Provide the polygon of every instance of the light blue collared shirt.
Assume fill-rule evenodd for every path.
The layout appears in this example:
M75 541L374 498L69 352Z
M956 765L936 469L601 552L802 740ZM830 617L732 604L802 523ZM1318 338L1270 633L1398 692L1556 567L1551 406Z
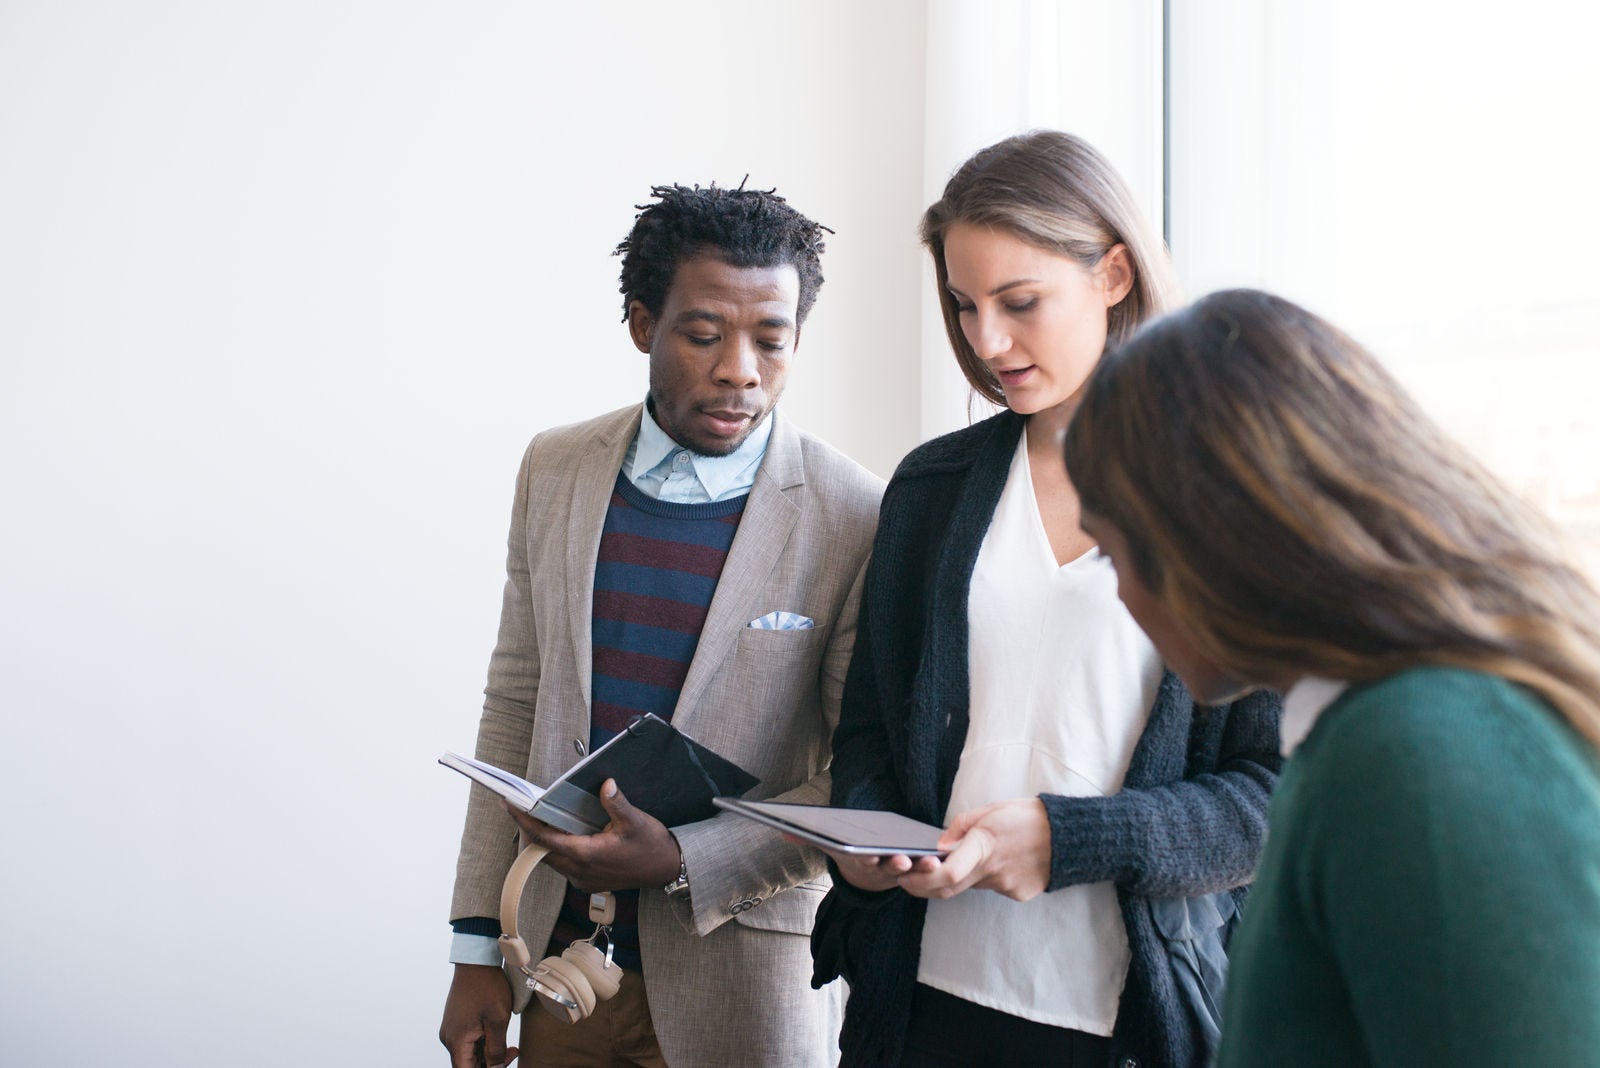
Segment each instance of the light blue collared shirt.
M773 418L770 412L735 451L725 456L706 456L697 454L679 444L658 425L646 404L639 429L623 461L622 472L636 487L653 498L674 503L705 503L726 500L747 493L752 486L770 440Z
M715 457L698 455L678 444L654 421L647 404L643 410L640 427L623 461L621 471L638 489L655 499L676 503L705 503L729 499L750 491L770 440L773 418L770 412L740 446L727 456ZM452 936L450 962L499 966L503 959L496 939L487 936L457 933Z

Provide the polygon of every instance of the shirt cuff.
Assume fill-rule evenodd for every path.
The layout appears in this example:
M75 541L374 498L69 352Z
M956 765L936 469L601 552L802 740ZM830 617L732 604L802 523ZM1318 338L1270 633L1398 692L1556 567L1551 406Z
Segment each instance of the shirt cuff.
M498 947L497 939L481 935L457 933L453 935L450 951L449 962L456 964L469 964L499 967L503 962L503 956Z

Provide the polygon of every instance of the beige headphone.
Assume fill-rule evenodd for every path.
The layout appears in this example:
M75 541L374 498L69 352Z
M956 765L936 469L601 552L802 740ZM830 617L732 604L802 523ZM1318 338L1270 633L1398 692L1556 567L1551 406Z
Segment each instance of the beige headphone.
M540 1003L551 1015L575 1023L591 1014L598 1003L617 994L623 970L613 962L609 928L615 917L615 900L610 893L590 895L589 917L598 927L588 940L574 942L559 956L546 957L533 966L531 953L517 931L517 915L523 889L534 867L548 854L547 848L531 844L517 856L503 884L500 907L502 933L497 941L505 960L504 969L512 988L514 1012L521 1013L536 992L541 995ZM603 953L594 942L604 933L608 945Z

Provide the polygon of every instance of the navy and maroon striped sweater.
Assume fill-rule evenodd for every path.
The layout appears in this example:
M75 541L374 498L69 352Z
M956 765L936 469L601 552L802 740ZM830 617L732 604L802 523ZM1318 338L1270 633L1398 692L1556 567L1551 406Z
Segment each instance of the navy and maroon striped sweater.
M593 587L592 634L593 659L590 752L606 742L637 716L649 712L670 721L748 495L713 503L687 504L656 500L618 476L602 532ZM617 964L636 970L640 968L637 922L637 891L617 892L617 915L611 932ZM569 887L548 950L555 953L594 930L588 915L588 895Z

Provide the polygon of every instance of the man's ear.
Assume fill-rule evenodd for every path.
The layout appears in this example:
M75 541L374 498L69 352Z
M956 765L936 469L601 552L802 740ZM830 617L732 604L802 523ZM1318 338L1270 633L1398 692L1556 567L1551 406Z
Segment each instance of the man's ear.
M798 325L791 340L790 348L791 354L797 352L799 347L802 335L802 330Z
M1134 270L1130 252L1125 244L1119 243L1112 246L1102 257L1098 266L1103 288L1105 307L1110 308L1120 303L1130 292L1134 281Z
M640 300L634 299L628 304L628 326L631 338L640 352L649 354L657 322Z

